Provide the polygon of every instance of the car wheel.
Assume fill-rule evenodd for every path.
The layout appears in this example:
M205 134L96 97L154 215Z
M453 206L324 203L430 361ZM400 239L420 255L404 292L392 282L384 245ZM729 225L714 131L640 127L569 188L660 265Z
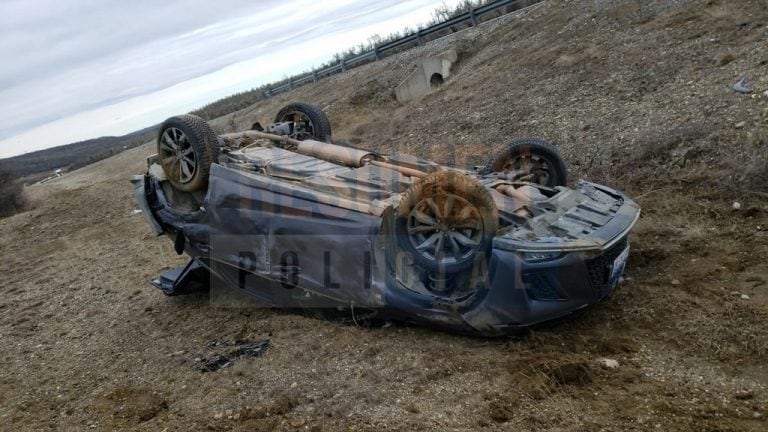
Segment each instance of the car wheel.
M473 178L456 172L440 171L428 175L418 180L403 194L397 211L395 223L398 248L412 255L414 262L429 271L447 274L464 270L472 266L478 253L484 253L486 258L498 227L498 211L490 193L480 182Z
M545 140L533 138L524 138L513 141L504 148L492 155L488 163L479 173L483 175L494 173L502 173L511 180L528 181L550 187L567 185L567 168L559 152L555 146Z
M181 115L167 119L161 126L157 141L158 158L167 178L176 189L187 192L191 192L204 189L207 185L211 163L217 160L220 143L217 135L210 125L201 118L193 115Z
M326 114L319 108L313 105L304 103L292 103L279 110L275 118L275 123L286 122L294 122L294 128L295 138L299 140L312 139L327 142L331 142L331 127L330 122Z

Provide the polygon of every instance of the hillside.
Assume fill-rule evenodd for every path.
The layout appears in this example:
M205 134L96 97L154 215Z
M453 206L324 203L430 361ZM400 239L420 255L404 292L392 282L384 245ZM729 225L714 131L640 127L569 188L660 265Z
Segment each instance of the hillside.
M458 165L484 161L489 149L517 136L544 136L556 142L578 175L633 187L642 178L642 184L705 169L721 190L768 187L765 144L766 98L760 94L768 88L765 11L762 1L726 2L653 1L647 2L605 0L597 2L557 2L520 20L504 18L476 30L471 29L433 43L255 105L217 122L221 131L247 128L254 118L265 118L291 100L306 100L323 106L330 114L336 137L385 152L398 147L444 162L450 156ZM456 45L461 53L461 63L441 89L414 105L398 106L392 89L412 70L416 58ZM731 84L746 76L755 93L745 96L731 91Z
M490 341L397 324L370 329L304 312L265 309L245 302L226 308L203 295L168 298L146 284L161 271L184 263L167 237L155 238L135 208L128 178L143 171L153 143L130 149L45 184L26 188L34 208L0 221L2 267L0 311L0 361L0 428L18 430L388 430L764 431L768 422L768 202L768 98L760 96L768 87L768 11L763 0L724 1L710 0L552 0L527 15L503 18L264 101L211 122L220 133L249 127L255 120L266 122L290 100L319 104L330 114L335 138L384 152L401 150L462 166L484 161L492 149L515 137L535 135L555 141L567 159L573 179L590 178L627 191L644 209L631 238L632 250L625 280L611 298L567 320L538 327L518 337ZM419 101L399 106L392 88L413 69L417 57L456 46L461 59L443 87ZM271 339L272 346L263 357L238 360L233 367L213 373L200 373L198 359L214 355L221 341ZM730 86L746 75L753 94L733 93Z
M49 176L54 170L59 169L70 171L109 157L126 149L135 147L153 139L157 132L158 125L154 125L122 136L107 136L87 140L28 153L0 160L0 170L8 172L16 178L34 178Z

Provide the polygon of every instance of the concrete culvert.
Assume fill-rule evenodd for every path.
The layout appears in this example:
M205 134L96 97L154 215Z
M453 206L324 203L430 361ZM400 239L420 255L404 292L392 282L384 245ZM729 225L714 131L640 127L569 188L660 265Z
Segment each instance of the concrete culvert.
M415 70L404 80L396 87L395 92L398 102L403 103L418 99L441 86L446 78L450 77L451 69L452 65L457 61L457 55L455 49L450 49L437 55L424 58L417 62Z
M444 79L441 73L434 73L430 78L430 85L432 89L434 89L440 86L444 83Z

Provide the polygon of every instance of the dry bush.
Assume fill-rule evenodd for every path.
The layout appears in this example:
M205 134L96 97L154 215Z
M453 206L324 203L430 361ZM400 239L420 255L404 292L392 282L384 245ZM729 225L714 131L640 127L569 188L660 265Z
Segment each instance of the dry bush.
M355 107L359 107L367 105L378 106L384 105L395 101L395 96L394 91L377 79L372 79L357 88L352 94L349 99L349 104Z
M723 360L734 359L763 359L768 353L768 342L764 330L766 315L764 311L751 305L726 298L720 310L687 315L676 324L677 329L684 335L684 339L679 342L696 353L708 352Z
M768 132L762 129L750 135L751 146L749 150L750 154L746 160L750 160L744 171L743 179L740 183L744 184L750 191L768 194Z
M642 24L653 20L657 15L656 7L645 0L634 0L623 2L607 2L603 1L602 3L607 3L603 6L606 16L623 24ZM598 12L601 10L600 1L595 0L595 8Z
M599 59L603 56L603 53L595 43L588 43L587 45L577 51L561 54L554 63L557 66L569 68L574 66L581 65L586 62L593 61Z
M586 154L579 164L584 167L584 174L592 180L619 187L627 191L642 192L669 182L671 178L680 176L689 177L694 175L693 171L699 170L701 162L707 154L708 141L712 139L712 128L702 124L693 124L665 130L651 131L639 136L625 149L617 149L609 153Z
M8 171L0 170L0 217L6 217L23 210L26 206L26 201L23 194L23 187L21 183L14 180L12 176Z
M690 151L696 147L696 143L705 138L709 135L710 130L705 124L693 124L691 125L681 126L665 131L656 131L643 136L636 140L633 146L633 150L629 156L629 162L634 165L640 162L644 162L653 161L662 163L667 162L673 162L677 159L690 157Z

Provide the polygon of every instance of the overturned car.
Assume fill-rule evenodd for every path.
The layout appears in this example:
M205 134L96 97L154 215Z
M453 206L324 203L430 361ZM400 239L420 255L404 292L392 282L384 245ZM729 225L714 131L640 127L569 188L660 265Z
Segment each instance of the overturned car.
M137 202L156 234L172 237L177 252L192 256L187 267L166 272L152 283L170 296L211 287L244 291L265 306L291 308L329 308L430 325L461 332L485 335L508 334L531 325L570 314L607 297L619 281L629 254L628 234L640 215L638 204L614 189L581 180L574 188L566 187L567 170L555 147L539 139L517 139L492 157L487 165L473 169L446 167L402 153L385 155L332 142L330 122L322 111L308 104L291 104L280 111L274 122L265 128L256 122L251 130L218 136L205 121L189 114L170 118L160 127L156 155L149 156L147 173L132 178Z

